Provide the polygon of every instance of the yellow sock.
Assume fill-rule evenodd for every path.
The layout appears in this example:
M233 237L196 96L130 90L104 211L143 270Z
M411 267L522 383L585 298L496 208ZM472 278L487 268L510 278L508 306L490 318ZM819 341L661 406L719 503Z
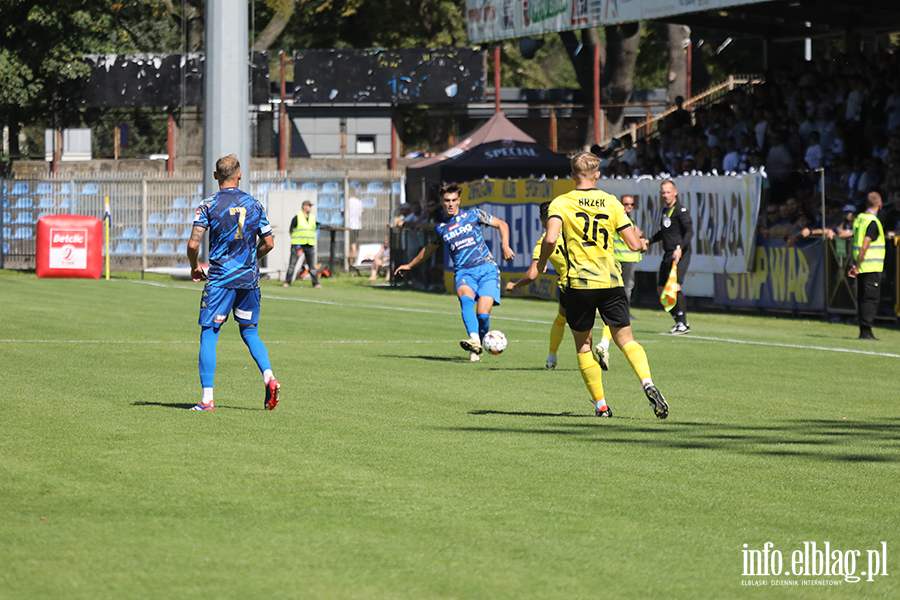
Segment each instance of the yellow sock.
M604 323L604 326L602 334L602 339L609 340L611 339L611 333L610 328L606 325Z
M549 353L552 355L556 355L564 336L566 323L566 319L558 314L551 327L550 340L550 348Z
M605 397L602 384L602 370L600 366L593 358L592 352L588 351L577 355L579 369L584 381L593 401L601 400Z
M651 379L651 375L648 360L645 352L642 346L635 341L632 341L625 344L623 348L623 353L636 374L642 381Z

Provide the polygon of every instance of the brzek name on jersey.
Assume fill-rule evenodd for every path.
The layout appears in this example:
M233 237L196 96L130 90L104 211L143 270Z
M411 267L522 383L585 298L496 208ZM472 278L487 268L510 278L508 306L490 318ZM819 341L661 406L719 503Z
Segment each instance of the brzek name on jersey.
M579 206L591 207L596 208L605 208L605 199L578 198L578 202Z

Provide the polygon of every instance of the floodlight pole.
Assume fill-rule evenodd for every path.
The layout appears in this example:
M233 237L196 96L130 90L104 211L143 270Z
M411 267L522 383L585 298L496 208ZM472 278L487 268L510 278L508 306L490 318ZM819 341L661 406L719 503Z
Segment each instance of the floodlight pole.
M203 171L204 195L208 196L219 189L213 176L217 159L230 154L235 154L240 162L243 175L243 188L249 191L250 174L249 121L249 4L244 0L206 0L204 98L204 126Z

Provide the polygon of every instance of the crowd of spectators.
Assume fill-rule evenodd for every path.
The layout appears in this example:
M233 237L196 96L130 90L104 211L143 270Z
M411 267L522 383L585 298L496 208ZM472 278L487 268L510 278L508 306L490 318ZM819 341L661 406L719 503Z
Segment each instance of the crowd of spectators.
M887 235L900 234L900 52L881 51L873 54L839 54L817 61L794 61L791 67L774 70L761 85L729 91L720 102L688 111L679 97L676 110L658 122L658 135L635 141L624 135L613 152L608 152L603 174L610 177L679 175L685 173L723 174L764 170L766 175L759 230L761 235L782 237L789 242L813 235L839 236L838 228L851 215L865 209L865 198L870 191L879 191L885 203L880 217ZM822 171L823 167L826 214L822 215Z

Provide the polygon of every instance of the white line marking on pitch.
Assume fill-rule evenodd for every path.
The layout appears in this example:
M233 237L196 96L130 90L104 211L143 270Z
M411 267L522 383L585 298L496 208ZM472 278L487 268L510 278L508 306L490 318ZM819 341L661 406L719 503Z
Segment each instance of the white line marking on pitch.
M301 298L290 298L263 294L262 297L268 299L295 302L318 304L342 307L363 308L418 313L456 316L459 312L450 312L438 311L430 309L420 309L377 305L341 303L330 301ZM491 319L519 322L543 324L550 325L552 321L526 319L500 316L491 314ZM197 291L199 288L179 285L170 285L153 282L137 280L128 280L126 281L167 288L184 289L193 291Z
M811 346L770 342L750 341L721 338L698 336L691 334L686 336L677 336L681 340L688 340L692 339L728 343L780 347L878 356L893 358L900 358L900 354L818 346ZM363 308L455 316L459 312L451 312L376 305L356 304L345 304L329 301L300 298L289 298L264 294L263 297L268 299L310 303L344 307ZM500 316L491 314L491 319L547 325L551 324L551 321L524 319ZM137 280L126 280L131 282L160 287L175 288L195 291L199 288L179 285L170 285L153 282ZM345 342L307 342L310 343L375 343L347 341ZM270 342L265 343L295 343L293 342ZM671 336L669 334L661 333L657 335ZM394 342L398 343L417 343L415 342ZM649 339L646 343L650 343Z
M163 344L167 343L176 344L199 344L199 340L186 341L180 340L174 340L170 342L141 340L142 341L130 340L39 340L32 339L24 340L0 339L0 344L10 343L59 344ZM278 341L266 340L264 344L301 344L305 345L320 344L437 344L452 343L447 340L313 340L300 340ZM510 343L547 343L547 339L535 340L518 340L510 339ZM219 340L218 344L243 344L243 342L234 340ZM453 345L459 343L454 340Z
M824 351L869 355L896 358L900 358L900 355L892 353L878 352L840 348L780 343L772 342L752 341L690 335L691 336L679 336L679 340L683 340L687 341L692 339L736 344L769 346ZM661 333L656 335L663 335L668 336L671 334Z

